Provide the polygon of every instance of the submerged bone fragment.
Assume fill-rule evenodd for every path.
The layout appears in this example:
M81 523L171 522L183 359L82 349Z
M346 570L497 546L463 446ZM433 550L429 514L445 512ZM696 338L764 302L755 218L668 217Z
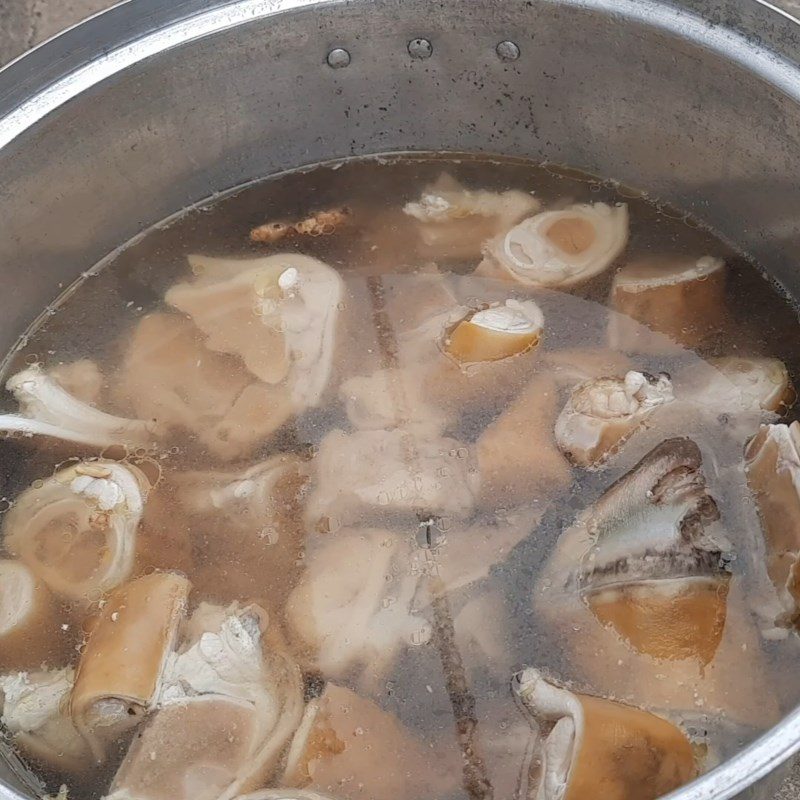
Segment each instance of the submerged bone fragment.
M85 770L90 762L89 746L76 728L68 712L69 697L74 681L74 671L71 667L52 671L22 672L0 677L0 707L2 711L1 721L12 736L14 743L27 754L46 763L56 769L75 771Z
M627 265L615 275L611 292L611 304L617 313L611 314L608 332L609 346L623 350L660 353L673 351L676 345L691 348L702 346L709 338L723 328L727 311L725 301L725 261L711 256L705 256L698 259L654 259L644 262ZM656 333L651 335L642 325Z
M149 483L143 473L133 465L103 460L78 462L20 494L5 517L3 526L4 544L9 553L18 557L57 594L84 602L93 595L98 596L125 581L133 569L138 528Z
M110 800L225 800L256 788L271 777L279 757L299 723L303 711L300 672L283 654L266 649L262 641L267 613L255 606L222 608L200 606L187 627L191 633L178 652L172 654L164 674L158 708L134 740L116 774L108 796Z
M309 236L314 237L330 235L336 232L340 228L350 222L351 216L350 210L344 206L316 212L301 220L294 222L274 221L265 223L251 230L250 239L254 242L270 244L289 238L300 236Z
M525 502L568 486L572 476L569 465L556 446L553 436L553 431L558 395L556 384L551 375L543 373L536 375L504 412L486 428L477 441L477 457L481 481L481 493L486 502L495 504L499 502L518 503Z
M686 386L686 391L693 401L712 408L716 413L730 413L755 412L782 413L793 404L796 395L784 363L775 358L727 356L711 359L707 362L694 365L685 371L681 376Z
M544 317L538 305L532 301L519 301L511 299L502 304L475 311L460 321L448 332L444 344L445 352L460 364L497 361L524 353L538 344L543 333Z
M317 469L316 484L308 500L307 515L312 524L323 518L335 518L345 524L389 512L415 514L419 512L467 516L474 506L479 482L470 458L468 448L456 440L439 436L431 436L410 427L391 430L363 430L347 434L340 430L331 431L322 441L316 459Z
M579 466L588 467L599 465L632 435L658 407L672 401L674 397L670 378L663 373L657 377L637 371L628 371L623 378L600 378L587 381L573 389L555 424L555 437L559 448L571 462Z
M427 749L390 713L346 688L328 682L320 697L310 701L288 753L282 783L290 787L307 788L333 793L345 800L355 800L366 797L372 800L395 800L400 797L410 800L449 795L456 788L457 780L451 770L445 769L432 750Z
M107 743L117 739L123 732L139 723L144 715L153 708L158 697L167 660L176 642L179 627L184 615L190 585L187 579L174 573L165 572L146 575L120 587L110 595L90 636L80 662L70 703L76 725L91 744L95 757L102 761Z
M54 599L42 581L22 561L0 560L0 666L4 669L23 669L37 667L65 650L65 639L59 627Z
M484 242L506 231L521 219L539 210L541 204L531 194L516 190L497 193L484 190L468 190L449 175L442 174L437 181L424 189L418 201L410 202L404 206L404 213L418 222L419 235L423 246L420 252L421 256L433 259L467 259L479 257Z
M195 436L216 455L227 459L242 456L277 430L293 414L294 406L285 387L268 385L254 379L237 358L209 350L203 345L201 332L190 321L170 314L156 313L143 318L136 329L127 351L116 393L119 402L134 409L136 413L156 419L161 427L168 431L185 431Z
M765 543L767 572L776 589L785 616L776 622L786 625L794 624L800 613L800 504L800 424L794 422L790 425L764 425L747 447L745 458L748 483L756 501Z
M628 233L628 213L626 205L610 206L604 203L574 205L564 209L547 211L528 218L509 231L489 241L484 250L484 258L475 274L486 277L511 280L527 285L554 288L568 288L585 282L607 269L621 253L627 243Z
M6 385L19 404L19 413L0 415L0 431L13 432L34 435L38 434L89 446L102 448L114 445L124 445L134 447L151 445L156 438L154 422L142 419L128 419L105 413L72 395L50 375L37 366L31 366L11 377Z
M189 315L206 336L206 346L212 351L239 356L252 374L265 384L283 389L297 411L317 405L326 389L331 375L339 307L343 299L344 285L336 270L313 258L295 253L285 253L252 260L214 259L197 256L189 258L197 277L194 282L174 285L165 296L169 304Z
M684 733L667 720L637 708L601 698L574 693L549 682L535 669L527 668L514 678L514 691L542 734L538 787L533 788L529 796L547 800L591 800L599 796L621 800L654 800L695 778L696 768L692 748Z

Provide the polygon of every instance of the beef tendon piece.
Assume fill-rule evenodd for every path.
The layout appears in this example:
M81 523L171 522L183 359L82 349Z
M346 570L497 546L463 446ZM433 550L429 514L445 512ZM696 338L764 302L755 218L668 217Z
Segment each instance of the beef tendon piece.
M513 281L525 285L558 289L568 289L582 284L607 270L626 247L628 236L628 213L626 204L611 206L603 203L573 205L564 209L546 211L526 219L507 232L489 241L484 249L484 258L476 271L476 275Z
M529 796L547 800L593 800L598 797L620 800L653 800L691 781L697 774L692 746L684 733L670 721L644 710L603 698L575 693L548 681L536 669L527 668L516 676L513 682L514 691L541 737L536 779Z
M800 495L800 423L794 422L790 424L764 425L746 448L745 459L748 483L756 501L764 538L767 572L776 590L781 610L776 623L783 626L795 626L800 615Z
M710 256L704 256L698 259L655 259L627 265L615 275L611 291L611 305L616 313L611 314L608 331L609 346L620 350L659 353L671 353L682 347L699 348L724 329L727 312L725 297L726 270L724 260Z
M480 257L483 245L493 237L503 233L526 216L535 213L540 207L540 202L529 193L515 190L498 193L482 190L468 190L449 175L443 174L438 180L424 189L419 199L405 204L403 212L417 222L420 245L418 249L420 257L436 261L476 259Z
M289 787L305 788L334 793L343 800L395 800L400 797L410 800L449 795L458 788L458 764L453 764L446 770L434 751L424 746L390 713L348 689L329 682L320 697L311 700L306 708L303 719L288 752L282 784Z
M80 661L70 702L71 712L77 726L91 744L96 759L103 760L108 745L116 740L127 730L141 722L144 715L154 707L161 689L161 681L168 658L177 641L179 627L184 616L190 584L186 578L174 573L165 572L146 575L120 587L108 598L91 633Z
M672 401L674 397L671 380L664 374L654 376L636 371L628 371L623 378L598 378L583 383L573 389L555 424L555 437L560 450L573 464L583 467L597 467L622 446L657 408Z

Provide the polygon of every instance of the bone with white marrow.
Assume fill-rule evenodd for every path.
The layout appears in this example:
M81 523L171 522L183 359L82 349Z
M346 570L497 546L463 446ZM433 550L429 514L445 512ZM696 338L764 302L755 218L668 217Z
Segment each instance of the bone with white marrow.
M730 574L730 547L721 525L719 510L706 485L700 450L690 439L671 439L660 444L586 509L562 535L534 590L534 606L569 643L570 661L579 675L605 694L653 708L677 711L698 708L755 726L769 725L777 712L755 629L745 608L739 580Z
M358 800L366 796L373 800L394 800L401 797L411 800L450 795L457 788L459 779L456 763L448 770L434 752L406 730L394 715L348 689L333 683L327 683L321 695L308 703L301 723L288 751L285 770L281 782L285 786L334 793L342 800Z
M0 415L0 431L21 433L27 435L43 435L92 447L103 448L115 445L123 445L131 447L147 447L152 445L156 439L157 429L155 421L146 419L128 419L105 413L69 393L58 381L39 366L31 366L16 374L8 380L6 387L14 396L19 406L18 413Z
M466 260L480 257L482 247L486 241L504 232L525 217L538 211L541 203L530 194L516 190L497 193L484 190L471 190L464 187L449 175L443 174L432 184L426 187L418 200L406 203L403 212L415 220L421 244L419 251L421 257L435 260Z
M604 203L572 205L564 209L546 211L526 219L507 232L489 241L484 248L484 257L475 274L485 277L508 280L531 286L562 289L578 286L608 269L626 247L628 236L628 211L625 205L610 206Z
M11 560L0 560L0 669L30 669L39 667L45 661L52 661L60 655L64 655L71 640L61 629L55 600L43 581L39 578L22 562Z
M22 672L0 676L0 706L2 713L0 720L10 734L14 743L27 755L43 762L55 769L77 772L90 768L92 764L91 752L88 743L75 726L69 712L69 699L74 683L74 670L70 667L57 670Z
M263 642L268 614L257 606L221 608L202 604L187 625L188 636L177 652L172 653L164 673L157 708L132 743L112 782L107 800L227 800L257 788L272 777L280 757L299 724L303 709L300 671L286 655L270 648Z
M725 284L726 276L725 261L708 255L697 259L677 258L656 258L627 265L615 275L611 291L611 305L615 312L610 317L608 332L609 345L613 348L631 352L674 353L682 347L693 348L701 347L713 336L721 332L726 321Z
M686 736L676 725L652 713L614 701L573 692L547 680L537 669L527 668L516 676L513 682L514 691L541 737L537 768L528 796L540 800L593 800L599 795L620 800L653 800L691 781L697 773L692 747Z
M24 562L55 594L83 602L112 589L128 579L134 567L137 533L149 484L143 472L133 465L103 460L80 462L64 469L22 493L5 516L2 530L6 550Z
M674 400L671 380L663 374L656 377L637 371L628 371L623 378L598 378L583 383L573 389L555 424L555 435L559 448L572 463L584 467L597 467L619 448L645 421L659 407Z
M402 382L391 387L393 403L402 402L398 389L406 393L404 407L413 405L416 395L422 395L426 406L438 410L446 422L458 418L468 411L494 408L508 401L525 383L540 354L546 323L540 307L525 291L507 292L502 284L470 276L460 277L425 273L417 275L389 276L381 279L384 307L376 322L383 337L388 341L392 364L384 365L402 371Z
M146 713L155 707L162 685L162 679L168 658L177 641L178 633L185 611L190 585L187 579L175 573L163 572L143 576L120 587L109 596L91 633L80 661L70 702L71 712L77 726L90 743L96 759L104 760L107 746L115 741L126 731L140 722Z
M745 458L748 483L757 505L763 533L767 572L777 592L781 612L775 623L788 627L795 625L800 614L800 423L794 422L790 424L764 425L747 447Z

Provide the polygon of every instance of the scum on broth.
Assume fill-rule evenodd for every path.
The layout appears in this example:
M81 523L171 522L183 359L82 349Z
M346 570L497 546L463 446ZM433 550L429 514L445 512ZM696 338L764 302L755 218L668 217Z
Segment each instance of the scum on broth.
M346 728L335 712L368 720L332 750L361 752L339 775L334 767L293 780L344 799L360 797L521 797L537 779L537 743L528 713L509 687L512 674L529 664L560 686L649 709L684 731L701 772L734 752L796 702L797 636L775 627L758 516L741 468L744 442L758 430L761 414L656 414L598 469L570 468L568 480L524 483L515 496L480 497L469 511L459 508L460 484L473 480L472 450L492 423L501 419L545 363L556 366L556 383L532 398L560 410L580 376L560 356L605 345L609 322L608 297L619 267L648 257L725 259L727 278L714 326L698 348L638 353L636 343L622 345L634 370L676 378L693 369L703 376L709 359L730 356L778 358L795 380L800 373L797 313L757 269L686 217L621 187L582 174L513 160L442 156L355 160L294 172L248 186L149 231L77 285L7 361L7 377L35 363L49 370L87 358L100 368L72 379L89 400L111 414L136 416L124 391L126 354L142 320L155 313L185 319L163 299L169 288L193 279L186 255L252 258L286 252L312 256L337 270L344 281L338 316L349 320L321 403L293 415L249 450L222 455L197 433L174 433L155 450L133 448L127 457L156 486L148 499L138 539L154 552L138 560L126 580L175 570L190 579L189 613L202 604L259 603L269 614L267 650L279 650L302 668L304 701L325 703L328 681L334 740ZM719 655L707 662L663 659L642 679L630 677L644 662L608 627L608 643L589 627L584 611L548 614L565 602L548 570L577 518L662 441L687 435L699 445L709 494L716 500L726 540L727 627ZM385 495L344 503L359 450L326 473L335 491L321 494L303 482L325 455L332 431L354 429L339 382L384 368L399 373L417 366L402 350L416 307L435 302L439 273L456 303L535 301L544 316L544 332L533 359L514 361L503 381L485 381L471 368L441 385L389 379L383 392L401 411L397 446L403 457L418 460L443 429L448 443L436 480L448 487L435 514ZM471 189L530 192L549 210L580 203L627 203L630 218L627 248L608 270L569 290L537 289L473 274L479 255L450 256L416 241L415 221L401 211L444 172ZM29 635L5 672L79 666L109 598L95 589L84 597L58 598L47 620L48 648ZM120 448L89 447L48 438L9 436L0 449L6 523L22 492L89 457L123 458ZM134 748L158 711L151 708L105 743L102 764L92 752L59 769L18 740L21 752L52 791L65 782L73 799L103 797L114 779L136 781L119 763ZM344 607L369 584L372 564L379 571L375 628L366 640L358 640L357 605L330 624L357 632L341 636L335 653L297 618L314 616L307 595L339 596ZM271 527L258 518L266 500L230 488L231 477L283 452L306 478L288 480ZM250 230L270 220L302 220L315 210L346 206L351 214L335 231L317 236L293 236L271 245L249 241ZM743 696L735 673L749 670L763 685L752 702ZM225 356L223 384L247 380L241 359ZM286 764L285 756L245 789L278 784ZM441 420L436 431L416 415L431 397ZM190 324L185 353L205 345L205 336ZM214 729L193 745L217 748ZM663 690L672 680L689 693ZM161 752L149 754L159 776ZM420 489L400 484L397 496ZM790 407L780 421L795 419Z

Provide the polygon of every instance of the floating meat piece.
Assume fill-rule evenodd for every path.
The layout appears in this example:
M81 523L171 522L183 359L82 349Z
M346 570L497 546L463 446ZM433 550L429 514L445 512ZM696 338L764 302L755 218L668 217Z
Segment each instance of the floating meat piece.
M336 270L313 258L295 253L284 253L253 260L214 259L197 256L190 257L190 263L197 276L194 282L174 285L166 294L167 303L189 315L207 337L206 346L213 351L239 356L252 374L264 383L284 390L296 411L317 405L327 387L331 373L339 308L344 296L344 285Z
M691 348L701 347L713 334L721 331L726 318L725 289L725 262L719 258L705 256L696 260L663 258L627 265L615 275L611 292L611 305L617 311L610 317L608 334L610 346L621 350L660 353L670 353L676 349L676 345ZM643 324L652 331L662 335L651 335L637 323Z
M271 609L284 600L297 578L303 553L305 534L302 509L308 475L308 465L295 455L280 454L239 472L196 471L172 474L170 480L173 491L162 512L165 518L160 527L166 527L176 510L183 515L191 540L202 550L204 568L194 583L201 593L219 600L257 599Z
M65 637L59 626L54 599L42 581L22 562L0 559L0 664L3 669L22 669L40 667L43 662L54 658L65 650Z
M476 275L515 281L526 285L564 289L584 283L607 269L625 248L628 237L628 213L626 205L610 206L604 203L574 205L564 209L542 212L525 220L509 231L488 242L484 250L484 259L476 271Z
M262 643L267 613L256 606L221 608L201 606L187 626L190 636L177 653L173 653L164 674L158 708L134 740L112 783L108 800L226 800L256 788L271 777L280 756L300 722L303 711L300 671L281 653L266 649Z
M9 553L20 558L54 593L83 602L94 599L128 579L134 566L138 528L149 483L143 472L133 465L102 460L80 462L59 472L22 493L5 516L3 527L4 543Z
M340 228L350 222L351 212L347 207L341 207L316 212L304 219L296 222L275 221L266 223L251 230L250 235L251 241L260 243L271 244L289 238L300 236L309 236L314 237L330 235L336 232Z
M743 609L741 593L729 570L729 545L720 527L718 507L707 490L699 448L689 439L671 439L658 446L627 474L618 480L563 533L539 581L534 600L536 608L566 639L577 671L603 693L650 707L678 710L700 707L757 725L768 724L776 710L753 627Z
M571 393L555 424L555 437L559 448L572 463L584 467L595 467L601 464L625 442L659 406L672 401L674 397L670 379L663 373L657 377L637 371L628 371L624 378L598 378L580 384Z
M236 357L211 351L204 346L202 332L189 321L170 314L156 313L143 318L136 329L127 351L116 390L117 401L134 409L136 413L156 420L164 431L184 430L194 435L215 454L223 458L235 458L246 454L255 446L266 439L292 415L294 407L286 387L268 385L255 380Z
M747 447L745 458L748 482L756 501L764 535L768 574L776 589L784 615L776 622L783 625L794 625L800 613L800 508L800 424L794 422L790 425L764 425Z
M507 409L487 427L477 441L477 458L480 472L482 497L490 504L505 503L517 504L534 500L542 496L567 487L571 480L571 471L568 463L559 451L553 438L553 429L558 398L557 386L551 375L544 373L536 375Z
M107 745L117 739L128 729L138 724L146 713L153 708L157 700L167 659L176 643L179 627L184 615L190 585L187 579L173 573L164 572L147 575L122 586L110 595L90 635L80 662L70 703L74 722L90 743L96 759L103 760Z
M104 383L104 378L97 364L89 359L80 359L74 362L59 365L48 370L48 374L66 391L75 398L84 403L95 405L100 399Z
M535 669L528 668L514 678L514 691L544 737L539 758L538 787L533 787L528 796L544 800L594 800L599 797L621 800L654 800L692 780L697 773L691 744L681 730L667 720L642 710L618 702L571 692L548 681Z
M68 712L69 696L74 680L74 670L69 668L50 671L22 672L0 677L0 706L2 710L2 723L13 737L14 742L27 754L46 763L55 769L70 771L83 771L91 765L91 756L88 744L75 727Z
M346 676L355 668L364 673L369 682L378 681L386 675L399 649L410 644L423 644L430 639L431 628L426 619L411 610L420 576L411 573L409 560L409 547L406 539L383 529L340 530L308 558L307 571L288 600L287 616L290 627L298 641L309 650L313 663L322 673L335 679Z
M419 201L407 203L403 209L406 214L419 222L419 234L423 245L419 255L435 260L465 260L479 257L484 243L493 237L506 232L509 228L528 215L535 213L540 207L540 203L530 194L516 190L497 193L484 190L468 190L449 175L442 174L436 182L424 189Z
M456 440L437 436L428 436L409 428L389 430L359 431L347 434L340 430L331 431L323 439L315 460L317 468L316 484L308 500L307 515L312 524L324 519L336 520L343 525L392 512L398 513L467 516L473 509L478 488L478 477L471 463L468 448Z
M31 435L42 435L89 446L103 448L113 445L123 445L133 447L151 446L157 437L155 421L142 419L128 419L105 413L72 395L54 378L38 366L31 366L11 377L5 387L13 394L19 405L19 414L0 414L0 431L15 432Z
M534 301L519 301L511 299L500 305L496 305L471 313L455 325L448 333L444 342L445 352L459 364L470 364L497 361L519 355L535 347L539 342L543 332L544 316Z
M340 389L340 396L344 402L349 420L357 429L373 431L399 428L439 435L447 424L449 418L442 409L430 403L416 371L412 370L386 368L377 370L370 374L354 376L343 383Z
M409 800L448 796L457 788L459 777L456 769L445 769L442 762L431 749L427 749L390 713L346 688L329 683L320 697L310 701L289 750L282 782L285 786L309 788L332 793L344 800L395 800L400 797Z
M785 365L780 360L772 358L727 356L710 360L706 363L696 364L684 371L681 377L685 384L687 394L692 401L706 405L717 413L767 412L782 413L794 403L796 396Z

